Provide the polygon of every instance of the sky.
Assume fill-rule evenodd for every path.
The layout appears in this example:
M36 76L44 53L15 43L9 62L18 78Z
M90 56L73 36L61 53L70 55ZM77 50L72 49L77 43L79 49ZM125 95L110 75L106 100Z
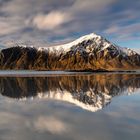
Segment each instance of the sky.
M106 38L112 42L120 46L134 49L140 53L140 0L0 0L0 46L11 46L15 44L23 44L39 46L44 47L50 46L55 44L59 44L69 42L82 36L93 32Z

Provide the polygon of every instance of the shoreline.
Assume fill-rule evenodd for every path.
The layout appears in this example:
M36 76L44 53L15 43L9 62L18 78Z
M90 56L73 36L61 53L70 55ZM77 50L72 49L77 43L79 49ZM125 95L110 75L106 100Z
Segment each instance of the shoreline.
M130 71L131 70L127 71L126 70L124 71L44 71L28 70L0 70L0 77L15 77L13 76L18 77L18 76L21 77L41 77L45 76L43 77L48 76L68 76L81 75L85 75L100 74L140 74L140 70Z

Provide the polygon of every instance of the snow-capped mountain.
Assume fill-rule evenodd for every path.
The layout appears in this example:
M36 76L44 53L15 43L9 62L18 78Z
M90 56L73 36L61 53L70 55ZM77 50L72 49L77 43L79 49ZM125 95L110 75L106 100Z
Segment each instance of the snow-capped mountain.
M18 46L6 49L1 50L0 58L1 64L1 69L25 69L46 70L67 70L78 71L91 70L95 71L98 70L102 71L103 70L130 70L139 69L140 67L140 55L131 49L125 48L120 47L110 42L104 38L100 36L93 33L88 35L87 35L80 38L70 43L62 45L50 47L39 48L24 46Z
M115 51L117 51L121 54L131 56L131 55L135 55L136 53L136 52L128 48L125 48L119 47L111 43L104 38L94 33L91 33L91 34L83 36L76 40L70 43L57 46L50 47L49 50L53 51L56 50L59 52L61 50L65 51L66 52L70 51L73 46L75 46L80 45L77 47L75 47L75 52L78 48L79 51L85 51L89 53L92 53L93 49L98 49L98 51L103 51L103 50L111 48L111 47L114 48L114 53L118 53L116 52ZM39 48L40 51L43 48Z

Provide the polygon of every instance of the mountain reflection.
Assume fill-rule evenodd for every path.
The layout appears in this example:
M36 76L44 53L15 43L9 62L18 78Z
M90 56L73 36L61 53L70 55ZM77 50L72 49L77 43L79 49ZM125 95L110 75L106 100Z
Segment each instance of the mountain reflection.
M115 96L125 94L129 94L133 93L136 89L140 88L140 75L138 74L89 74L87 75L66 75L60 76L60 75L44 77L0 77L0 91L3 96L7 96L13 98L18 98L18 99L34 97L51 99L56 100L58 100L68 102L87 110L92 111L96 111L103 108L111 102L111 98Z

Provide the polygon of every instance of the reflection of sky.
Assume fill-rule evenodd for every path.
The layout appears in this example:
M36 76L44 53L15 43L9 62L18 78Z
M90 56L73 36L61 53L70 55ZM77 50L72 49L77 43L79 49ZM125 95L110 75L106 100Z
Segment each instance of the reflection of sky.
M125 139L138 139L140 131L139 127L140 123L140 112L139 110L140 106L139 101L140 103L140 94L136 94L129 96L121 96L114 98L111 104L106 108L101 111L94 113L82 110L78 108L71 104L67 104L63 102L52 101L46 100L39 100L37 99L33 101L28 100L24 101L20 101L9 99L1 96L0 115L0 135L1 139L8 140L14 140L18 139L22 140L27 139L70 139L79 139L84 140L86 139L91 140L95 139L102 140L109 140L114 139L112 140Z
M35 44L38 46L46 44L56 44L59 42L68 42L80 36L93 32L95 32L106 37L107 38L117 44L127 47L139 49L140 41L139 43L140 36L139 31L140 33L140 1L138 0L93 0L66 0L30 0L0 0L0 41L2 45L10 45L14 43L20 43Z

